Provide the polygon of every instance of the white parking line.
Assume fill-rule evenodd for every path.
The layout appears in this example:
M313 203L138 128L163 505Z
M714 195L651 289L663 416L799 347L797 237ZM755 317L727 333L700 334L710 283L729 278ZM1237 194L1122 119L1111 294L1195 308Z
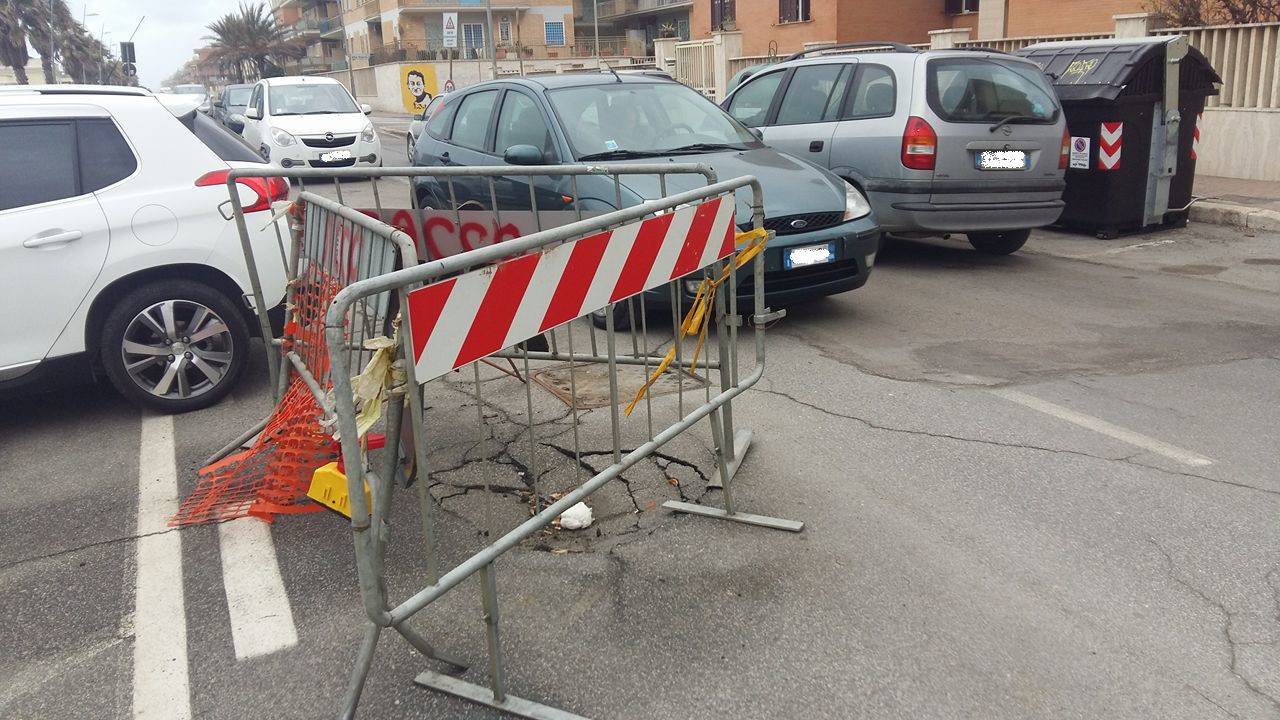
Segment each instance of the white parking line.
M172 416L143 416L139 461L138 537L134 629L133 718L187 720L192 716L189 690L186 629L180 533L169 528L166 523L178 509L178 488L174 449Z
M1049 415L1146 450L1169 458L1186 465L1200 467L1214 464L1211 459L1198 454L1113 424L1104 420L1084 414L1018 391L1004 388L990 390L997 396Z
M284 588L269 525L255 518L242 518L221 524L219 528L223 578L230 617L234 649L237 660L256 657L297 645L298 640L288 597Z

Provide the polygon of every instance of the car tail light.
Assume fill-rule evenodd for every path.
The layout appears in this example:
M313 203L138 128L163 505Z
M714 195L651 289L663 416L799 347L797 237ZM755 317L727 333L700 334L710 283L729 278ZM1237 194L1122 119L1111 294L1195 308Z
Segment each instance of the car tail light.
M1059 170L1064 170L1068 168L1069 155L1070 151L1070 137L1068 129L1064 128L1058 167Z
M911 116L908 121L902 138L901 155L901 162L905 167L920 170L931 170L935 168L937 148L937 135L928 122L918 116Z
M273 201L287 199L289 191L289 184L284 178L278 177L265 178L259 177L237 177L235 182L252 190L256 195L256 200L252 203L243 207L243 212L248 213L269 210ZM226 183L229 170L220 170L207 173L196 180L195 185L200 187L207 186L222 185Z

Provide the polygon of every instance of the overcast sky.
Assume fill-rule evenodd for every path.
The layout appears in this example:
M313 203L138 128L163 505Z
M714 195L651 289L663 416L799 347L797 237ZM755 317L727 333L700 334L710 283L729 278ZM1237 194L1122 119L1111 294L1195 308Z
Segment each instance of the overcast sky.
M67 4L78 19L85 11L98 14L85 19L84 24L95 36L106 30L105 41L118 56L120 42L128 39L141 17L146 16L134 38L140 82L153 90L191 56L195 48L208 44L202 38L209 33L205 26L221 15L234 10L238 5L237 0L67 0Z

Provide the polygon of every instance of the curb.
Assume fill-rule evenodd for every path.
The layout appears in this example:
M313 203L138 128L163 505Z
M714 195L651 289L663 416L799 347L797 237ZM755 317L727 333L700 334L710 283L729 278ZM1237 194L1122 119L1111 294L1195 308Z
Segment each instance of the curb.
M1196 222L1230 226L1242 229L1250 229L1268 231L1280 231L1280 212L1236 204L1206 201L1193 204L1189 209L1189 220Z
M401 129L375 125L375 130L381 133L384 133L401 137L407 137L408 133L407 129Z

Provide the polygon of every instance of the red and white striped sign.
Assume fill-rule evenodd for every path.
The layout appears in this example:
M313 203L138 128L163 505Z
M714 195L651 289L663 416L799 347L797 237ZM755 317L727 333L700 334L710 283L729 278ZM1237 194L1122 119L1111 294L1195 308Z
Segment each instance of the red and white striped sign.
M469 363L616 302L694 272L730 255L735 245L734 200L731 194L556 246L549 250L516 257L414 290L408 294L408 326L418 382L423 383Z
M1100 129L1097 166L1099 170L1117 170L1120 166L1122 144L1123 122L1102 122Z
M1198 147L1200 139L1200 134L1199 123L1203 116L1203 112L1197 115L1196 124L1194 125L1192 143L1190 153L1190 159L1194 161L1198 159Z

